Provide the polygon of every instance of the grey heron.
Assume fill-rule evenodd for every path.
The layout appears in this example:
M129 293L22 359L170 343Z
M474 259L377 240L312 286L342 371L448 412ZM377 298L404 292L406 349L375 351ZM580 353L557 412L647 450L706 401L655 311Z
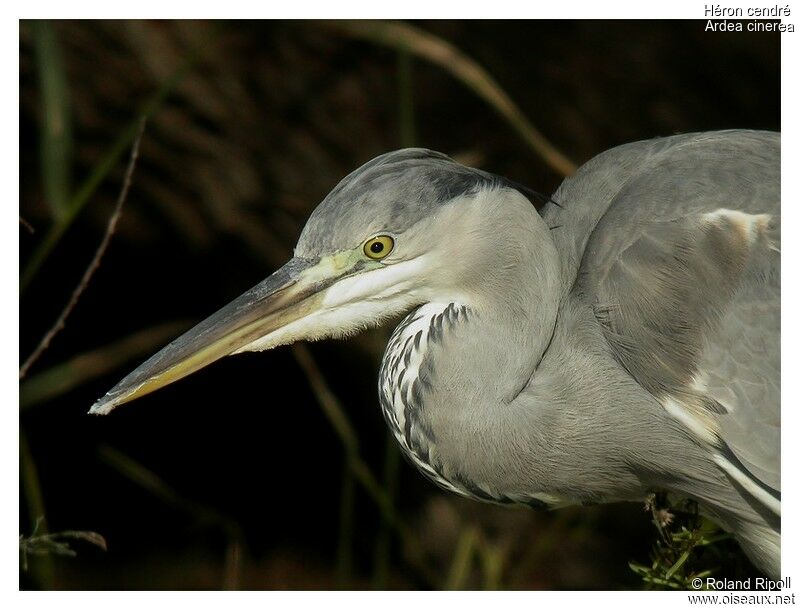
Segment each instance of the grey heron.
M94 405L90 413L101 414L177 380L228 354L269 349L294 342L346 336L405 313L389 342L380 369L379 398L386 421L405 455L428 477L447 490L481 500L553 508L570 504L641 500L653 489L696 500L705 513L736 537L751 560L773 578L780 575L780 362L779 347L780 237L780 135L775 133L736 130L673 136L623 145L596 156L563 182L539 214L531 203L529 190L509 180L455 162L444 154L424 149L404 149L379 156L345 177L310 215L290 260L273 274L147 360Z

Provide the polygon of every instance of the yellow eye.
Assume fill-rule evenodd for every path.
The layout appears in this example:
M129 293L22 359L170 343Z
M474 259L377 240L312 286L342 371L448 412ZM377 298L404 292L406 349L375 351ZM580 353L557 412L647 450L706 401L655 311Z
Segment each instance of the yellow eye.
M393 250L394 244L393 238L387 235L380 235L368 240L364 245L363 249L366 256L375 260L380 260L386 257Z

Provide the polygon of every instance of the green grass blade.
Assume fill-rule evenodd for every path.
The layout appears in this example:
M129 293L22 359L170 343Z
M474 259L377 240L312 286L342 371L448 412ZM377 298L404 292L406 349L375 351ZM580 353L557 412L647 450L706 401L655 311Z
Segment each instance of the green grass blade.
M478 541L478 535L474 528L468 526L461 533L457 542L453 559L448 574L445 587L446 590L460 590L465 587L470 574L473 559Z
M144 357L179 334L189 326L188 322L179 321L166 323L140 331L111 344L83 353L26 379L20 386L20 408L24 410L62 395L92 380L107 374L129 361Z
M19 433L20 486L25 499L31 524L37 534L44 534L48 533L45 508L38 471L27 441L27 436L20 426ZM48 555L37 558L36 562L31 562L31 568L33 579L43 591L53 589L54 579L54 571L52 558Z
M502 586L503 573L506 562L505 552L501 549L489 543L485 536L481 536L476 552L483 575L483 590L500 590Z
M62 59L62 54L55 28L50 21L43 20L31 22L33 33L39 82L42 123L40 131L40 160L43 183L44 197L53 218L58 222L66 213L70 195L72 138L67 78Z
M372 588L376 590L383 590L387 586L390 567L391 549L391 525L386 515L382 513L374 553L374 565L372 581ZM396 442L391 433L387 433L385 447L384 467L383 474L385 492L387 501L394 511L399 474L400 461L400 453L397 447Z
M150 97L138 115L125 129L102 160L98 163L70 200L63 215L48 231L42 241L38 244L21 275L19 291L24 292L44 262L93 195L132 144L138 133L143 118L148 118L157 111L191 66L191 62L187 62Z

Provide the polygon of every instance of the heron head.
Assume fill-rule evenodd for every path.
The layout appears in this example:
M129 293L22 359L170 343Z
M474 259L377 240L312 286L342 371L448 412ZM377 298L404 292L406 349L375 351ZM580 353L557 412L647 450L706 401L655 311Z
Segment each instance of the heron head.
M487 226L487 218L503 218L489 209L501 199L489 194L507 190L502 180L490 174L458 164L445 155L424 149L404 149L379 156L345 177L314 210L302 232L291 260L257 285L162 349L119 383L93 406L90 413L106 414L119 405L149 393L190 374L227 355L248 351L259 351L299 341L347 336L432 300L466 301L465 286L486 276L486 265L493 265L503 248L515 248L515 244L496 239L497 225ZM520 193L512 190L511 194L533 209Z

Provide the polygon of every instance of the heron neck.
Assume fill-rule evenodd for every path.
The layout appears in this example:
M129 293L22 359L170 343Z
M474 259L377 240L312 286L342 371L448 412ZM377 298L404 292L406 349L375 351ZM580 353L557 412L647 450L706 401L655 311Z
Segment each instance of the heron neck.
M517 230L522 234L515 241L518 246L497 263L481 284L472 288L466 305L473 314L463 327L455 330L454 337L462 344L460 349L453 347L445 353L437 354L437 359L468 358L471 377L488 390L495 393L494 399L502 403L512 401L531 379L538 365L551 342L556 324L561 293L559 282L560 270L559 258L547 227L535 210ZM486 385L488 378L493 381Z
M485 234L474 236L474 243L493 249L490 257L486 251L475 254L468 267L474 272L459 279L459 290L451 296L426 303L410 314L395 330L384 358L380 378L381 405L390 428L408 457L428 476L446 489L485 499L506 501L489 490L481 491L476 478L458 470L458 464L466 463L459 457L461 451L469 451L477 441L493 445L505 426L514 424L515 397L529 384L553 337L560 302L559 261L547 226L527 201L507 200L501 210L493 210L491 226Z
M486 443L492 455L500 456L498 443L504 428L515 423L512 413L515 399L530 382L553 336L560 298L558 259L547 228L530 206L511 230L519 232L516 236L503 233L519 247L510 250L476 284L466 287L464 300L427 303L410 314L396 329L388 346L381 371L380 394L383 412L402 449L424 474L446 489L483 500L537 502L541 500L522 493L515 498L508 494L511 488L523 489L521 485L490 489L460 465L468 463L460 453L475 451L475 443ZM515 459L513 452L506 452L503 458Z

